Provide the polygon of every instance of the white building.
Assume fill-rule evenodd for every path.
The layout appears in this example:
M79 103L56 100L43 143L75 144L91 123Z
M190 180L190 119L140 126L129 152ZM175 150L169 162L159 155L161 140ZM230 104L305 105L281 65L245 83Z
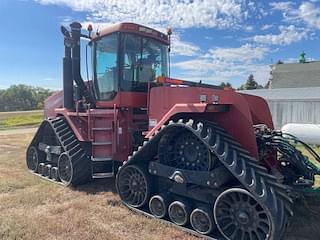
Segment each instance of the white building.
M260 96L266 99L270 108L272 115L274 124L276 129L280 129L284 125L288 123L303 123L320 124L320 62L311 62L307 63L276 64L271 66L270 89L246 90L239 92L242 92L254 95Z
M320 87L320 64L319 60L314 62L298 63L280 64L276 64L271 66L270 87L271 89L286 88L297 88L316 87Z
M262 97L266 99L272 114L273 121L276 129L280 129L284 125L288 123L305 123L320 124L320 85L319 87L307 88L289 88L269 89L247 90L241 91L241 92Z

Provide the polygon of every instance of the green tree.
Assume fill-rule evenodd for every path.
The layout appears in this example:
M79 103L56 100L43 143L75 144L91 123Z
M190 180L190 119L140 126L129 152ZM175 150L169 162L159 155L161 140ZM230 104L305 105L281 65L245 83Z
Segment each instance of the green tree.
M44 106L44 102L46 98L52 94L52 92L51 90L38 87L33 89L33 97L36 102L36 106L34 106L38 109L42 109Z
M232 84L228 82L224 83L226 82L222 82L219 86L223 87L223 88L227 87L228 88L232 88Z
M259 89L264 87L260 85L255 81L253 74L250 74L245 84L244 84L240 86L239 90L246 90Z
M47 89L29 86L20 84L21 85L11 85L8 89L0 91L0 111L18 111L38 109L43 108L43 103L46 98L53 92Z

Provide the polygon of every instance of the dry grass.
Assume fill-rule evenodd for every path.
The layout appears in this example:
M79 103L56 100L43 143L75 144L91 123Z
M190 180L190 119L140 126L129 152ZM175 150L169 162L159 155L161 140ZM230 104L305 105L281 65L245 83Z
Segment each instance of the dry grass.
M21 239L27 240L40 239L74 239L78 240L95 239L118 240L122 239L131 240L139 239L148 240L194 240L198 239L169 226L161 224L154 220L133 213L121 205L118 197L115 192L113 180L109 180L91 183L75 189L71 189L45 181L31 174L26 170L24 161L26 146L30 141L33 134L29 133L0 135L0 239L6 240ZM297 212L305 217L303 218L295 217L292 222L286 239L293 240L319 239L320 234L319 225L319 217L307 210L304 204L299 204ZM312 211L319 211L320 202L317 207L310 204Z
M121 205L118 197L115 192L113 180L94 182L75 189L70 189L41 179L31 174L26 170L24 161L26 146L30 141L33 134L4 135L0 135L0 240L15 239L31 240L36 239L74 239L78 240L91 239L119 240L124 239L132 240L137 239L155 240L174 239L188 239L193 240L198 239L172 227L161 224L154 220L133 213Z

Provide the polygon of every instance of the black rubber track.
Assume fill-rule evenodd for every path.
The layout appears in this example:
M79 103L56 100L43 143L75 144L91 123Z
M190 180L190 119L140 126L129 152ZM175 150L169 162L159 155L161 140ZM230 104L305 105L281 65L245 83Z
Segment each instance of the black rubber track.
M267 169L263 166L254 158L236 141L223 129L213 122L180 119L176 122L171 121L166 125L162 126L160 130L155 133L148 141L146 141L133 153L119 170L119 172L128 165L134 164L139 165L151 161L157 154L160 138L171 131L190 131L205 143L212 153L217 156L219 160L233 175L241 183L243 188L247 189L256 199L269 213L272 220L272 235L267 239L272 240L281 239L285 228L286 228L288 216L293 214L291 208L293 202L287 193L287 187L278 183L276 177L268 173ZM149 216L151 215L146 209L135 209L129 206L124 202L129 208L140 213L142 212ZM191 228L184 228L187 232L195 233ZM210 239L216 239L216 236L201 236Z
M72 178L70 182L64 183L64 185L69 186L76 186L88 182L91 178L91 169L90 160L88 156L78 140L67 122L64 117L56 117L58 118L44 120L37 131L31 143L28 148L32 146L38 147L38 145L42 138L43 130L48 127L52 128L62 148L62 152L66 153L71 160L73 169L73 174Z

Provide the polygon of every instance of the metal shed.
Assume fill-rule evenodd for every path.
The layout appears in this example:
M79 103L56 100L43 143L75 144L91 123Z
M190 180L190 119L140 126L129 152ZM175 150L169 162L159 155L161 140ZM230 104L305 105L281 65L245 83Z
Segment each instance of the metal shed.
M244 93L254 95L262 97L267 100L269 106L272 114L274 124L276 129L280 129L284 125L288 123L305 123L320 124L320 87L314 87L312 88L290 88L268 89L246 90L238 91Z

